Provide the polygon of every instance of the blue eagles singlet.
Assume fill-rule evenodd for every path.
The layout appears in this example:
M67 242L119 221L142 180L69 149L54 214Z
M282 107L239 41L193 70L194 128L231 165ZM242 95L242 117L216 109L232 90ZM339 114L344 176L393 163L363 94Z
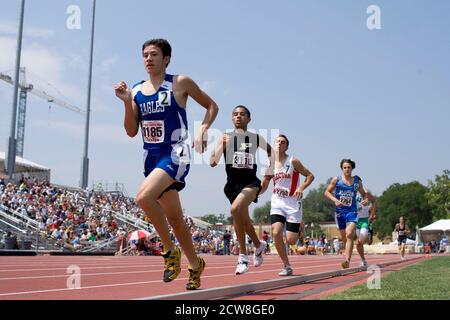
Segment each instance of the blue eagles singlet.
M190 166L190 151L189 147L186 143L188 136L188 127L187 122L186 109L179 106L175 99L173 92L173 75L166 74L164 81L156 92L150 95L145 95L142 91L142 84L146 81L142 81L133 86L132 92L134 101L138 107L139 113L139 121L143 140L144 156L144 175L147 177L154 169L159 168L163 170L176 181L173 188L179 191L184 188L185 184L184 179L188 174Z
M337 177L335 192L334 195L344 206L340 207L336 207L336 222L340 230L346 229L346 223L351 222L357 223L357 203L356 198L360 184L360 179L357 175L353 177L353 184L350 186L344 183L341 176Z
M338 176L337 179L335 191L335 196L338 200L344 204L344 207L336 207L336 212L339 213L357 212L357 203L356 198L360 184L360 178L357 176L353 177L354 181L352 185L349 186L344 183L341 176Z
M144 145L144 149L148 150L161 149L169 147L173 144L186 140L188 132L186 109L178 105L173 94L173 75L167 74L164 81L158 90L153 95L146 95L142 93L142 84L146 81L141 81L133 87L133 98L139 109L139 119Z

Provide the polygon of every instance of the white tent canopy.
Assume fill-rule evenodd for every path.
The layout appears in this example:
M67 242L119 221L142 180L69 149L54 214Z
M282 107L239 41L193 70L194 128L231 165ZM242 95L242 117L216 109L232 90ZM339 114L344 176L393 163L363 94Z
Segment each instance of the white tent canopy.
M19 180L22 178L37 178L41 180L50 181L50 168L48 168L18 156L16 156L15 175L15 179ZM5 152L0 152L0 175L5 174L4 169L5 156Z
M419 229L420 231L420 237L424 243L428 243L430 241L440 241L443 237L448 236L446 237L450 236L450 219L441 219L429 225Z
M419 229L422 231L443 231L450 230L450 219L442 219L422 228Z

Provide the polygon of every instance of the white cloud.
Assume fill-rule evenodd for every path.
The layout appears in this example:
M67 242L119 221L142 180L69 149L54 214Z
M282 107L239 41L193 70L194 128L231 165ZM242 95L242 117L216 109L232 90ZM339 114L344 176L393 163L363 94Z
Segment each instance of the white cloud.
M89 137L90 143L96 143L116 145L128 145L139 140L139 133L135 139L131 139L127 136L123 127L118 125L89 124L90 125ZM49 130L54 129L74 137L82 137L84 140L84 132L85 128L84 123L78 123L59 121L52 121L36 120L31 124L32 128Z
M5 71L9 69L12 69L15 61L15 59L16 41L14 39L6 37L1 37L0 35L0 48L2 48L0 51L0 71L4 72Z
M46 28L34 27L24 26L23 32L24 36L34 38L47 38L51 37L55 35L55 31L51 29ZM10 22L12 21L4 21L0 22L0 33L16 36L18 31L18 23Z
M117 56L113 56L103 60L100 64L101 68L103 72L109 72L114 65L116 64L117 60Z
M200 88L204 91L209 95L211 95L214 91L216 87L217 82L213 80L205 80L207 81L203 81L200 85Z
M26 67L27 82L32 83L37 90L43 91L58 98L84 109L82 106L84 91L72 84L68 83L65 79L66 74L65 70L69 64L69 60L61 54L36 42L30 44L22 47L21 62L21 66ZM0 72L8 71L10 76L13 76L15 60L16 41L9 37L0 37L0 46L2 49L0 52Z

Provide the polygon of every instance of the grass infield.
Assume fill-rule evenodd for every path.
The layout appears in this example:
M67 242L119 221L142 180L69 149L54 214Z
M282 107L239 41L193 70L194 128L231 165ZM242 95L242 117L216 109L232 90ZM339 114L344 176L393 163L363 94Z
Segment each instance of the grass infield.
M414 264L398 271L394 271L387 275L381 278L381 289L368 289L366 283L356 286L344 291L322 298L322 300L408 300L412 299L417 300L450 300L450 257L436 257Z

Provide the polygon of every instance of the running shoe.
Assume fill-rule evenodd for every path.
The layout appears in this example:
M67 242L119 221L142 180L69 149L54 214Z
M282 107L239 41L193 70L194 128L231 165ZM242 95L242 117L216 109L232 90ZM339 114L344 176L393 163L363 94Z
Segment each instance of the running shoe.
M360 267L368 267L368 264L366 260L362 261L361 260Z
M203 258L198 256L199 266L197 269L192 269L191 266L188 266L189 278L188 282L186 285L186 289L189 290L194 290L199 288L201 283L200 282L200 277L205 268L206 264Z
M263 262L263 253L267 245L268 244L264 241L260 241L260 245L255 251L253 257L254 266L257 267L259 267Z
M164 266L163 281L165 282L169 282L175 280L181 271L180 263L181 257L181 250L176 246L173 247L175 248L171 251L166 252L161 254L163 256L164 260Z
M291 266L286 266L286 267L282 269L282 271L277 274L280 276L291 276L293 273L293 268L292 270Z
M240 254L238 259L238 263L235 271L236 275L243 274L245 273L249 270L248 265L248 259L247 255L241 254Z
M345 269L349 268L349 261L345 260L345 261L341 263L342 268Z

